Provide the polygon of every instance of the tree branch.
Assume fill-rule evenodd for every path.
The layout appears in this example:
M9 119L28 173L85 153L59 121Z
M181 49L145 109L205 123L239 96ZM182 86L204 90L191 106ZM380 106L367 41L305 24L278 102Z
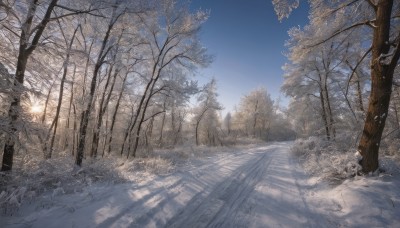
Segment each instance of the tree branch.
M33 52L33 51L36 47L39 41L39 40L43 33L45 28L49 21L49 19L51 16L53 10L58 0L52 0L49 4L49 5L45 14L41 22L38 24L36 33L35 34L33 40L32 38L31 46L25 51L29 54Z
M162 113L167 112L164 110L162 111L160 111L152 115L144 120L142 121L144 122L148 121L150 119Z
M318 99L320 99L320 97L314 94L308 93L306 95L314 97Z
M373 24L372 23L376 20L367 20L362 22L356 23L345 28L337 31L327 38L326 38L319 42L310 46L310 47L314 47L326 42L327 41L333 38L342 33L352 29L356 27L366 25L372 28L375 28Z
M337 8L329 12L329 14L332 14L340 10L353 4L359 1L360 0L353 0L353 1L343 4Z
M85 14L87 14L98 17L106 18L105 16L97 14L92 13L92 12L97 11L104 8L94 9L90 9L90 8L86 10L82 10L74 9L61 5L57 4L56 7L72 12L73 13L66 14L68 15ZM60 17L64 17L67 15L61 15L63 16L58 16Z
M346 88L345 96L349 95L348 94L348 93L350 82L355 73L355 72L361 63L372 50L372 47L370 47L367 51L357 63L355 67L353 69L347 60L346 61L346 62L350 68L351 68L352 72L349 78L347 83Z
M7 30L9 31L19 38L21 38L20 35L11 29L7 27L7 26L3 24L2 26Z
M371 0L366 0L367 2L374 10L375 12L377 9L377 5Z

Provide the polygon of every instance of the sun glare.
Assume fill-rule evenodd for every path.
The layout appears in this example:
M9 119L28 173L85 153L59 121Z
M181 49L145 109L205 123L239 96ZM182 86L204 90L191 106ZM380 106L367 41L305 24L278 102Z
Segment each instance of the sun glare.
M30 111L32 112L30 113L36 114L42 112L42 107L40 105L36 104L32 105Z

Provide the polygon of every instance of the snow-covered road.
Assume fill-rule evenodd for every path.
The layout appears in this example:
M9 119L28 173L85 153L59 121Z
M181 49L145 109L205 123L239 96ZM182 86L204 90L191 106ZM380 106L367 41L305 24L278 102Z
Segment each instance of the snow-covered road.
M193 160L172 174L139 183L117 184L112 186L96 185L86 191L79 193L62 195L51 199L43 199L30 205L22 207L18 215L11 217L4 217L6 227L181 227L185 228L196 227L335 227L352 224L338 218L343 215L351 215L350 213L344 214L342 210L345 204L342 194L343 203L338 203L337 199L327 201L326 196L329 192L318 196L314 191L314 187L297 163L290 155L290 143L274 143L266 145L250 147L245 149L237 149L228 153L219 153L208 158ZM396 212L387 211L391 214L389 218L396 218ZM393 205L397 203L396 198L391 197Z
M221 161L212 162L213 166L222 167L216 170L202 169L200 179L213 179L216 175L225 177L214 181L204 182L204 191L200 192L190 199L167 223L167 227L190 227L194 225L198 227L254 227L301 226L314 224L310 212L297 183L298 178L302 178L301 173L295 171L295 167L288 155L289 149L288 144L278 143L273 145L255 148L248 153L244 153L224 159L223 165ZM230 175L221 175L224 169L230 169Z

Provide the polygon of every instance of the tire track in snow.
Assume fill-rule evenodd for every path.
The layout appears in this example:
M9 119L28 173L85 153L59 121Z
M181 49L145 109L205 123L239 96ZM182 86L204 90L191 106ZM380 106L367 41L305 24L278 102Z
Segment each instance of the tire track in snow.
M249 200L254 207L251 221L246 227L329 227L327 221L319 212L314 210L304 195L304 191L310 187L307 183L308 176L305 174L293 159L290 153L290 149L288 144L275 144L275 149L271 156L273 160L265 176L256 187L254 193Z
M251 194L257 184L262 178L272 159L268 152L270 148L260 156L256 156L233 172L231 176L220 183L207 195L206 193L199 193L166 224L167 227L188 227L192 226L201 227L238 227L245 226L248 224L247 217L251 211L243 212L243 209L247 209L243 206Z
M179 208L183 207L178 205L181 200L182 195L186 195L185 198L191 194L190 192L194 193L187 202L191 202L196 199L200 200L204 198L222 181L226 179L226 175L232 176L237 169L251 161L255 157L260 157L257 153L261 152L259 148L255 148L254 151L248 153L236 152L236 151L230 154L225 154L221 156L211 157L213 159L200 166L187 167L181 170L182 173L189 172L190 176L185 176L186 174L179 181L180 184L169 187L163 187L163 191L154 196L146 202L150 205L149 209L138 214L134 215L134 226L141 227L164 227L167 222L174 214L179 213L179 210L175 211L168 210L178 206ZM214 181L217 179L221 179L221 181ZM203 191L199 191L199 189L203 189ZM186 193L190 193L187 196ZM163 196L159 196L160 193Z

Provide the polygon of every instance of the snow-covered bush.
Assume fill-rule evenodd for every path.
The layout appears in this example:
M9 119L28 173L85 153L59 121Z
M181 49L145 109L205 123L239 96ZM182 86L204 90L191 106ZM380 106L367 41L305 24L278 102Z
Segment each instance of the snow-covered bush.
M14 214L23 203L29 203L35 197L43 194L49 192L53 198L60 195L83 191L85 187L89 186L98 181L114 183L126 181L121 173L114 168L118 165L119 159L102 159L87 161L87 164L83 168L79 168L74 165L74 160L70 157L60 157L47 160L42 160L36 156L24 155L26 156L17 156L18 162L14 171L6 174L2 172L0 180L0 208L3 213L10 214Z
M343 144L339 146L337 142L332 142L315 137L311 137L304 140L297 140L292 148L292 152L299 157L305 170L312 175L317 175L324 179L331 181L340 180L355 176L362 169L358 163L358 160L354 150L348 149L343 151Z
M152 173L164 175L162 174L170 174L173 169L173 165L171 161L160 157L152 157L154 158L150 158L142 160L139 164L142 165L145 170Z
M4 214L12 215L17 212L27 192L27 188L25 187L9 187L6 189L1 191L0 196L0 207L2 210Z

